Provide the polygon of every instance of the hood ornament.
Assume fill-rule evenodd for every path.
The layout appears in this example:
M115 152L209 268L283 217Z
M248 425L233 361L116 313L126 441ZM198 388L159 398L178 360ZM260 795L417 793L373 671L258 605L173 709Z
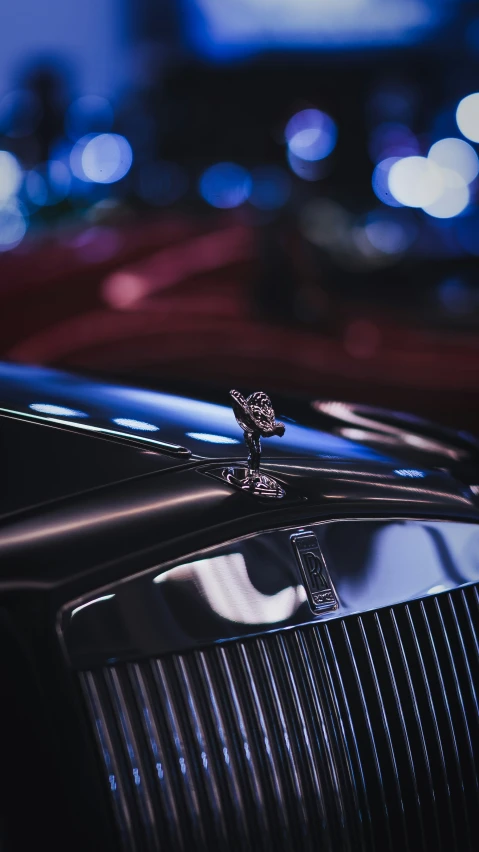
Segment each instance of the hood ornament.
M273 479L260 472L261 450L261 438L277 436L282 437L285 431L285 427L283 423L276 421L270 398L263 392L255 392L245 399L238 391L232 389L230 393L233 411L237 421L244 433L244 437L248 450L248 467L241 467L229 468L227 474L228 481L235 486L259 496L281 498L286 494L281 486Z

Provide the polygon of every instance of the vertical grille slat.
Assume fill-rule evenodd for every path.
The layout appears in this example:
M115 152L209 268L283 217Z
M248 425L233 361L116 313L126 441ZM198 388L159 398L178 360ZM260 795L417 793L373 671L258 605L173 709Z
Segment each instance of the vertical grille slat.
M463 813L464 824L468 838L470 844L471 840L467 805L465 797L465 787L460 756L454 723L452 718L451 709L442 668L433 634L431 631L431 625L424 602L420 601L420 612L426 627L426 635L432 654L433 662L439 683L439 691L440 699L436 704L437 708L442 704L445 711L445 715L449 732L449 737L442 735L443 743L448 743L454 756L454 760L456 772L456 777L453 788L455 791L459 789ZM459 826L462 829L462 821L458 820ZM453 762L449 760L449 765Z
M365 695L363 681L353 649L349 632L345 622L341 624L343 636L356 685L357 694L356 698L361 707L366 736L369 743L369 759L374 767L376 778L376 794L382 805L381 814L376 815L381 819L384 832L384 837L381 843L383 848L392 849L392 840L388 804L386 800L385 788L375 735L368 702Z
M397 681L379 614L375 613L374 618L382 649L387 668L390 683L398 717L400 730L407 758L412 785L414 793L413 797L416 805L418 822L421 841L421 846L423 850L427 850L422 813L422 805L412 748L404 712Z
M111 797L123 849L133 852L231 850L273 852L303 849L307 852L430 852L474 852L479 832L479 594L473 586L387 609L314 624L152 660L116 665L80 674L80 678Z
M373 823L363 765L363 760L359 746L352 709L349 703L342 676L341 670L328 627L326 626L324 632L328 645L329 653L333 661L334 671L339 688L339 692L336 691L333 681L331 681L333 694L341 697L341 702L337 704L338 719L341 726L347 755L348 754L354 755L355 769L353 765L353 757L350 758L351 776L351 787L354 797L358 802L360 798L364 803L364 810L368 817L369 837L369 845L364 847L375 851L376 845ZM318 631L318 640L321 644L321 638ZM343 707L345 712L345 719L342 715ZM358 816L362 812L358 806ZM347 733L344 732L347 727Z
M424 729L427 733L429 724L432 723L432 730L434 734L434 744L430 736L428 740L431 760L435 757L437 766L437 758L439 758L440 770L444 783L445 789L446 805L450 818L448 828L451 834L450 844L444 843L445 848L457 848L457 840L455 832L455 822L451 798L451 786L444 753L441 732L436 713L434 699L422 650L419 640L419 635L412 617L410 607L406 605L405 610L410 631L413 639L422 681L422 692L426 699L429 712L430 722L425 720ZM438 689L435 694L439 697Z
M380 709L380 716L385 735L394 784L396 789L397 802L399 807L399 816L398 825L399 833L403 832L404 842L404 848L408 851L409 845L407 831L405 821L403 795L400 782L398 764L393 743L390 727L385 709L383 697L369 641L367 636L363 619L359 616L358 621L360 632L373 682L377 701Z
M106 698L100 697L101 681L101 675L86 672L81 675L81 681L93 722L97 740L104 762L107 773L109 787L119 830L125 847L133 852L137 851L130 798L128 792L125 774L120 767L118 756L119 749L114 741L115 735L114 726L108 712Z
M139 727L136 721L132 706L125 693L125 687L126 669L117 670L112 667L105 672L107 686L116 717L123 747L125 759L129 764L134 795L142 829L142 847L146 850L153 850L158 848L157 822L154 815L148 781L148 771L144 761L145 750L139 741Z

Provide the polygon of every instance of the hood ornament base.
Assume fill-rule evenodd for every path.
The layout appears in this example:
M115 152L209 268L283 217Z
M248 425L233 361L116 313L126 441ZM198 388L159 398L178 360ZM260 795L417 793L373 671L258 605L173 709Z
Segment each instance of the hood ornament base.
M248 468L236 466L227 468L222 471L222 478L230 484L257 497L280 499L284 497L286 493L276 480L261 473L252 473Z
M230 467L223 472L223 478L234 486L257 496L276 499L280 499L285 496L285 491L275 480L267 476L260 471L261 454L261 437L265 438L276 436L283 437L286 428L283 423L276 421L270 398L263 392L254 392L246 399L237 391L233 389L230 393L234 413L239 426L242 428L248 451L247 467Z

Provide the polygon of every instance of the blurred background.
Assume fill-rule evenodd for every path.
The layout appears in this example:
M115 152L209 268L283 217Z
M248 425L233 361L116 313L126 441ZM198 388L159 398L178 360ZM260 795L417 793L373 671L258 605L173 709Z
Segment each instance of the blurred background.
M479 432L479 3L462 0L68 0L18 0L3 11L0 32L0 358L44 364L222 399L228 387L387 405Z

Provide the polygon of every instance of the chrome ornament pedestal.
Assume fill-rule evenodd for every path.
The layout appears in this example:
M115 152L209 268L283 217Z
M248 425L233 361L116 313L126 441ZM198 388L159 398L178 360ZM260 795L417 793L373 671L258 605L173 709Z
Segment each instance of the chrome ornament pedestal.
M260 497L278 499L285 497L285 491L276 480L258 471L251 470L246 467L235 466L226 468L222 471L222 478L232 485L255 496Z

